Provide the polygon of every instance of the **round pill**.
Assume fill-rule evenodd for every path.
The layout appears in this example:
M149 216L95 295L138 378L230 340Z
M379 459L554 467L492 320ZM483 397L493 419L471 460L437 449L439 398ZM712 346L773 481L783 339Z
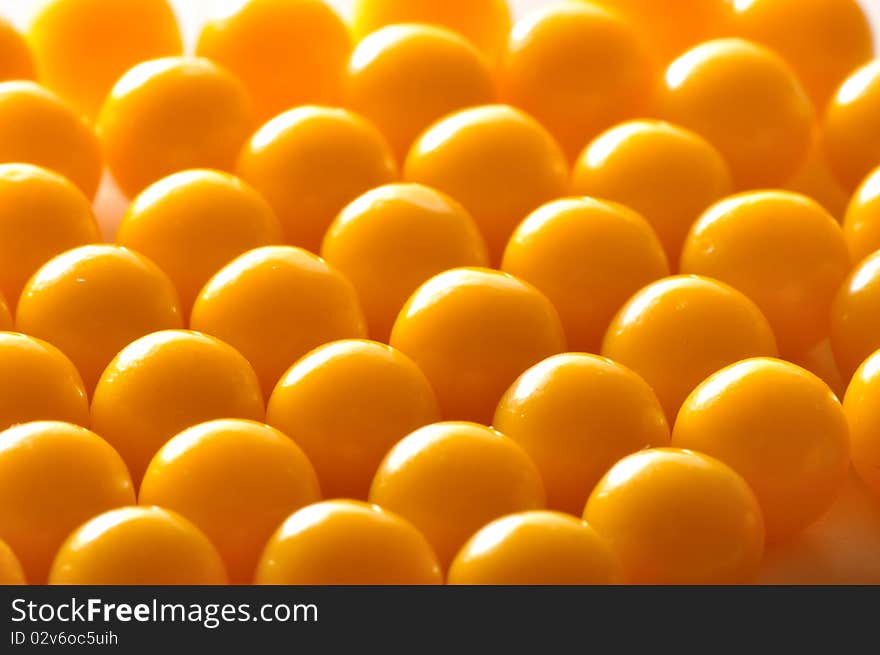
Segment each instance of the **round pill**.
M860 261L880 248L880 166L878 166L863 182L855 192L848 205L843 223L843 230L853 261Z
M869 256L856 266L841 286L831 308L831 324L830 339L835 359L844 377L848 380L865 359L880 347L880 250Z
M25 575L21 565L17 557L8 544L0 539L0 586L15 585L26 585L26 580Z
M35 70L33 58L28 44L20 33L6 20L0 19L0 81L27 79L31 80L35 78Z
M875 496L880 496L880 420L880 351L868 356L853 376L845 394L843 405L850 429L852 463L856 471Z

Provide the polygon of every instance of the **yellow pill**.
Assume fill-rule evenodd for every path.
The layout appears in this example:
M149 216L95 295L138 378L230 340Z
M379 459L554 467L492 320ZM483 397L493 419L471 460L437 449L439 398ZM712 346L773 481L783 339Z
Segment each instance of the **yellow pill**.
M611 126L624 120L650 114L652 109L654 89L654 64L634 28L616 13L589 4L569 2L543 7L525 15L513 27L500 74L500 89L503 100L526 111L546 126L562 146L570 160L574 160L590 139Z
M289 108L304 104L336 104L341 100L345 66L352 46L347 26L326 3L319 0L240 0L228 5L232 8L208 20L198 38L195 52L226 67L242 80L254 100L258 119L264 121Z
M623 205L583 197L553 201L532 212L515 230L504 252L501 269L532 284L547 296L558 311L565 330L568 347L572 350L597 352L608 324L623 304L641 287L670 274L663 248L656 235L644 218Z
M860 477L874 495L880 497L880 375L880 353L875 352L862 363L853 376L845 394L843 406L850 429L851 457L853 466Z
M300 357L321 344L340 339L366 337L365 324L353 286L345 277L318 257L298 248L283 246L267 246L252 250L238 257L222 269L206 284L194 304L191 320L191 328L220 338L239 350L255 369L265 396L269 396L280 377Z
M91 405L91 427L110 443L126 461L135 485L139 484L148 464L158 450L173 436L187 427L213 419L230 417L260 420L265 416L261 390L255 373L243 356L230 346L215 338L199 333L181 330L164 330L139 338L121 350L103 372L96 386Z
M690 227L706 208L731 192L732 182L728 167L722 156L709 142L690 130L661 121L649 120L636 120L623 123L604 132L588 145L575 163L572 186L573 193L620 202L642 214L657 234L665 250L671 269L677 269L681 247Z
M23 79L35 79L35 72L33 58L29 47L23 36L6 20L0 19L0 81Z
M669 428L662 407L648 384L631 370L606 358L583 353L567 353L548 358L527 370L505 393L496 409L493 426L521 445L531 457L541 472L547 494L547 507L579 515L595 484L613 464L626 455L644 448L669 445Z
M215 170L190 170L171 175L150 186L135 198L125 213L116 236L117 244L139 251L152 259L170 277L178 292L184 315L188 315L197 294L208 280L227 263L246 251L262 246L277 244L282 241L280 225L267 201L249 185L232 175Z
M282 377L269 398L266 421L292 438L303 450L315 467L324 494L329 497L366 499L374 472L388 451L399 440L416 429L440 419L436 398L428 380L411 359L389 346L365 340L341 340L319 347L294 364Z
M499 399L512 382L529 367L547 357L565 350L565 338L558 314L548 299L531 285L510 275L486 269L460 268L442 273L430 279L417 290L402 309L391 333L390 344L412 358L429 379L437 395L443 418L448 419L490 422Z
M397 167L387 142L374 126L358 114L342 109L312 106L303 106L288 111L274 118L261 127L244 146L237 164L237 173L260 192L269 202L281 223L286 242L317 252L324 234L337 214L350 202L363 193L375 187L394 181L397 177Z
M880 347L880 250L869 256L857 265L842 284L831 307L831 323L830 338L834 356L844 378L848 380L867 357Z
M0 586L15 585L24 585L27 583L23 569L17 557L8 544L0 539Z
M321 256L348 277L357 290L366 318L370 335L377 340L387 341L394 321L408 298L420 285L434 275L455 267L488 265L486 246L472 218L460 204L445 194L422 185L401 183L381 186L360 196L342 210L327 231L321 249Z
M490 428L473 423L447 422L426 426L408 435L391 449L377 471L370 492L370 501L399 514L422 532L433 546L441 566L447 567L457 552L472 534L491 520L507 514L543 507L545 498L539 472L523 449L510 439Z
M404 168L404 180L433 187L454 197L471 213L486 240L493 264L499 262L506 243L517 224L540 205L566 194L569 184L566 160L559 147L547 131L535 120L523 112L505 105L491 105L463 110L441 119L420 136L411 149Z
M109 444L85 428L62 422L47 421L20 424L0 433L0 536L18 555L28 580L33 584L45 584L52 558L67 535L78 526L95 515L113 508L134 504L135 498L131 481L123 461Z
M721 39L702 44L683 54L667 67L660 102L663 118L695 131L712 143L728 161L736 189L764 188L784 184L806 160L811 140L814 117L812 104L791 69L781 57L767 48L741 39Z
M16 330L47 340L60 349L76 366L82 376L87 392L91 393L102 371L122 348L139 337L161 329L183 327L175 291L171 282L155 264L134 251L112 245L91 245L78 248L62 253L42 266L23 288L16 315Z
M755 356L774 356L778 353L772 329L758 307L742 293L723 283L704 277L683 275L663 279L649 285L634 295L619 312L609 327L603 343L601 354L634 370L652 387L664 409L668 422L673 422L681 404L693 389L710 374L739 360Z
M223 563L216 549L204 534L190 522L178 514L159 507L125 507L101 514L87 521L70 535L59 550L53 562L48 582L52 585L219 585L228 583Z
M708 276L727 283L745 294L757 304L772 325L781 352L797 355L815 345L829 334L831 302L850 268L850 259L840 225L817 203L802 195L781 191L746 193L731 197L714 205L694 224L683 249L680 268L682 272Z
M173 11L166 0L50 0L44 3L30 24L28 35L41 81L69 102L79 111L92 119L96 117L106 96L116 82L128 69L145 60L181 54L182 48L181 38Z
M101 151L98 139L87 124L69 107L51 92L30 81L0 82L0 162L24 162L48 168L68 178L90 199L95 195L102 174Z
M852 197L847 208L843 222L843 230L853 261L860 261L880 248L880 165L871 174L867 176Z
M140 63L122 76L109 94L98 117L97 128L103 147L108 167L120 189L131 198L151 184L172 173L191 168L211 168L229 171L233 169L238 153L254 126L252 104L242 83L225 69L203 58L187 57L169 57Z
M754 578L763 554L764 530L762 515L757 499L745 480L727 465L711 457L690 451L671 448L658 448L632 454L615 464L592 493L584 511L584 518L598 533L607 539L623 564L625 581L631 584L729 584L749 582Z
M254 581L258 585L438 585L443 583L442 572L430 545L423 535L405 519L376 505L347 500L332 500L311 505L292 514L268 541L261 557Z
M150 463L140 488L139 505L160 505L178 512L190 520L212 540L223 558L232 584L242 584L251 582L262 548L278 525L294 510L320 500L320 491L314 470L300 448L287 436L264 424L242 420L214 420L188 428L168 441Z
M673 429L672 446L701 452L719 459L739 473L754 491L762 510L768 541L782 541L801 531L821 517L831 506L845 483L849 469L849 440L847 423L839 401L829 387L818 377L793 364L770 358L755 358L736 363L713 374L694 390L682 406Z
M607 541L595 532L586 522L567 514L545 511L528 511L514 514L494 520L475 533L457 554L449 569L448 584L461 585L604 585L620 583L622 575L621 566Z

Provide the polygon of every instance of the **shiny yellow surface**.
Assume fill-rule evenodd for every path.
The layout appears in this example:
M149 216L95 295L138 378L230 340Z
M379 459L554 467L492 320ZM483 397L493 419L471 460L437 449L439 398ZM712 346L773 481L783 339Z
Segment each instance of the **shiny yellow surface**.
M0 433L0 536L17 554L30 584L44 584L55 552L70 532L93 516L113 508L133 504L135 500L132 484L124 463L117 453L103 440L85 428L66 423L49 421L20 424Z
M880 252L875 252L857 265L840 287L831 309L831 326L830 339L835 359L847 381L865 359L880 347Z
M436 398L428 380L411 359L391 347L375 342L354 339L333 342L319 347L294 364L282 377L269 399L266 421L292 438L303 450L315 467L324 495L330 497L366 499L374 472L390 448L411 431L440 419Z
M622 120L651 114L655 79L654 63L634 27L617 14L590 4L570 2L548 5L528 13L514 25L499 76L502 100L523 109L547 127L564 149L570 160L574 160L591 138Z
M743 478L726 465L711 457L686 450L663 448L642 451L624 458L609 471L593 492L584 511L584 518L599 534L608 539L623 564L625 581L634 584L721 584L748 583L754 579L763 553L764 529L761 511L755 496Z
M59 550L53 562L48 584L57 585L210 585L227 584L227 578L221 558L207 537L190 522L176 513L157 507L125 507L101 514L87 521L70 535Z
M387 342L394 321L408 298L420 285L434 275L455 267L488 265L486 246L473 220L463 207L447 195L422 185L400 183L381 186L364 194L345 207L328 229L321 248L321 256L348 277L357 290L366 318L370 337Z
M848 205L843 223L843 231L854 262L859 262L880 248L880 166L878 166L863 182L855 192Z
M545 495L539 472L524 450L511 439L492 429L479 424L460 422L444 422L423 427L404 438L391 449L377 471L369 495L369 501L399 514L422 532L432 545L440 563L444 568L449 565L456 553L473 533L493 519L515 512L544 507Z
M501 269L534 285L548 297L558 311L564 327L569 349L598 353L606 328L620 307L641 287L670 274L663 248L656 235L644 218L625 206L585 197L554 200L531 213L515 230L504 252Z
M0 586L11 585L22 585L26 584L26 580L24 572L18 559L10 547L4 541L0 540Z
M647 447L665 446L669 444L669 427L657 397L645 381L626 367L600 356L578 353L567 353L548 358L532 367L516 380L502 398L495 413L493 426L522 446L531 457L541 472L547 494L547 507L573 514L579 514L594 486L610 467L624 456Z
M620 202L639 212L655 230L663 245L671 268L677 269L681 246L691 225L708 206L730 193L732 182L726 162L710 143L695 133L681 127L655 120L636 120L623 123L601 134L585 148L574 166L572 193Z
M254 100L258 118L264 121L289 108L307 103L336 104L341 100L345 65L351 48L350 38L347 27L327 4L319 0L241 0L228 4L231 9L206 22L198 38L195 52L226 67L242 80Z
M404 180L434 187L458 200L472 215L486 240L493 263L499 262L505 244L516 226L530 212L546 202L566 194L569 185L567 165L562 151L547 131L535 120L521 111L505 105L492 105L463 110L440 120L420 136L411 149L404 168Z
M126 212L116 236L117 243L145 254L169 276L177 289L183 313L187 315L199 291L214 274L235 257L253 248L280 243L282 239L280 225L267 201L249 185L230 174L204 169L176 173L150 186L133 201Z
M419 134L437 120L458 109L495 102L496 96L495 84L490 66L478 50L464 38L449 30L421 24L390 25L377 31L362 40L352 54L348 66L346 84L346 103L374 123L388 140L399 160L404 159L410 146Z
M694 224L683 249L680 268L682 272L708 276L726 282L748 296L760 307L772 326L781 352L785 354L798 354L810 348L827 336L830 328L829 313L834 296L850 269L850 259L843 233L837 221L814 201L802 195L780 191L763 191L740 194L716 203Z
M32 55L29 47L23 36L10 24L6 20L0 19L0 81L23 79L35 79L35 69Z
M318 501L321 496L318 481L313 468L301 449L286 435L266 425L251 421L226 419L211 421L188 428L167 442L150 463L139 492L139 504L163 506L178 512L190 520L212 540L223 558L232 584L250 583L263 546L277 527L290 513L303 506Z
M646 287L633 296L612 321L605 336L601 354L629 367L644 378L657 395L670 423L674 420L681 404L692 390L710 374L734 362L753 356L775 356L777 352L773 333L768 322L756 305L741 293L724 283L698 276L683 275L663 279Z
M443 582L442 572L429 543L415 527L399 516L375 505L349 500L332 500L314 504L297 511L288 518L267 542L253 581L259 585L437 585Z
M378 29L387 25L402 23L423 23L444 27L460 33L481 50L490 62L494 63L501 56L510 26L511 20L506 0L415 0L355 0L352 25L354 37L359 40Z
M183 48L174 13L166 0L48 0L40 9L29 25L28 35L40 77L44 84L64 98L81 113L92 119L96 117L106 96L117 80L131 67L146 60L180 54Z
M695 131L715 146L728 162L736 189L745 189L778 186L791 178L806 159L810 145L814 116L812 104L791 69L779 55L765 47L739 39L721 39L699 45L672 62L666 70L660 101L661 113L665 119Z
M838 89L830 102L826 111L824 125L825 145L833 171L846 190L854 190L877 165L880 160L880 57L851 73Z
M88 399L79 374L74 366L64 354L52 345L36 338L13 332L0 332L0 431L16 424L38 420L60 420L84 426L89 426Z
M58 347L76 366L89 393L93 390L99 376L119 350L139 337L157 330L182 327L182 320L175 291L169 279L155 264L134 251L112 245L92 245L73 249L55 257L40 268L24 287L19 301L15 324L17 330L43 339Z
M543 359L566 349L563 329L556 311L548 299L531 285L510 275L486 269L462 268L441 273L423 284L412 296L402 310L391 333L390 344L411 357L427 376L436 392L443 419L472 420L487 423L491 421L497 402L508 387L527 368Z
M354 288L345 277L318 257L298 248L283 246L268 246L249 251L235 259L218 272L204 287L193 306L190 327L222 339L240 351L255 369L265 396L269 395L282 374L300 357L320 344L339 339L366 337L366 328Z
M14 304L28 278L49 259L71 248L102 241L90 202L75 185L62 176L46 169L28 164L0 164L0 262L0 290Z
M233 167L240 149L255 125L252 104L242 83L225 69L204 58L188 57L168 57L138 64L119 79L104 103L97 121L97 128L108 167L119 187L128 197L132 197L151 184L172 173L191 168L211 168L230 171Z
M358 114L342 109L304 105L281 114L260 127L244 146L236 167L237 173L260 192L269 202L281 223L286 242L316 252L327 229L339 211L358 196L374 187L394 181L397 177L397 168L387 142L374 126Z
M203 334L181 330L165 330L142 337L123 348L104 371L95 389L91 405L91 427L111 444L125 460L135 483L139 484L150 460L169 439L185 428L213 419L231 417L260 420L265 416L260 386L252 367L235 349L219 340Z
M737 0L732 3L731 30L733 34L766 45L784 57L793 69L818 110L822 110L839 85L852 71L872 58L874 51L870 23L856 0Z
M457 554L451 565L447 578L448 584L467 585L572 585L615 584L621 581L621 565L608 543L585 522L567 514L545 511L528 511L514 514L494 520L475 533Z
M831 506L846 481L849 469L849 442L847 422L839 401L829 387L815 375L793 364L770 358L754 358L737 363L713 374L692 392L680 410L672 433L672 446L701 452L717 458L741 474L754 492L762 509L768 541L778 542L789 538L820 518Z
M782 188L808 196L820 204L839 222L843 221L850 199L850 195L837 179L831 167L829 159L825 150L824 141L821 130L817 127L814 131L813 142L806 160L792 178L784 184Z
M851 453L852 463L856 471L875 497L880 496L880 355L876 351L864 361L852 378L844 398L843 407L850 427Z
M24 162L48 168L68 178L90 199L95 195L101 175L101 154L99 142L92 130L74 111L51 92L30 81L0 82L0 162Z

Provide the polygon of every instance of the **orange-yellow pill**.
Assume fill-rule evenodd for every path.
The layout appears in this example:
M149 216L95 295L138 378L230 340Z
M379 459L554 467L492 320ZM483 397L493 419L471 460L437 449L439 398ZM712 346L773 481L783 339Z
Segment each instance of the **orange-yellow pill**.
M102 169L100 144L92 129L68 106L58 96L31 81L10 81L0 83L0 162L24 162L48 168L68 178L90 199L94 196L100 180Z
M561 149L551 136L537 121L521 111L505 105L492 105L463 110L441 119L420 136L411 149L404 168L404 179L433 187L450 195L458 201L471 213L486 240L493 263L499 262L505 245L516 225L538 206L566 194L569 185L567 164Z
M33 58L29 47L23 36L9 23L5 20L0 19L0 81L23 79L34 79L35 73Z
M512 440L493 429L473 423L445 422L430 425L415 431L396 444L389 452L377 471L370 492L370 501L399 514L422 532L432 545L442 566L447 567L466 540L477 530L491 520L507 514L544 507L545 495L539 472L524 450Z
M165 330L141 337L122 349L104 371L95 388L91 405L91 427L117 449L127 464L135 484L139 484L150 460L169 439L187 427L213 419L224 418L263 419L265 415L262 394L256 375L247 360L232 347L208 335L184 330Z
M0 586L13 585L22 585L26 584L26 578L20 562L8 544L0 539Z
M613 464L626 455L647 447L666 446L669 442L669 426L657 397L645 381L628 368L602 357L579 353L566 353L548 358L527 370L504 394L495 413L493 426L522 446L531 457L541 472L547 494L547 507L578 515L596 483Z
M871 174L867 176L852 197L846 210L843 225L843 230L853 261L857 262L862 260L880 248L880 165Z
M267 201L249 185L232 175L218 171L202 169L173 174L146 188L131 204L125 214L116 236L117 243L145 254L169 275L178 292L182 311L187 315L198 293L211 276L240 254L257 247L281 243L282 238L280 225Z
M604 132L588 145L575 163L572 185L572 193L616 201L634 209L646 219L657 234L666 252L670 267L677 270L681 247L691 225L708 206L730 193L732 185L729 169L721 154L706 140L690 130L665 122L653 120L636 120L623 123Z
M194 305L190 324L191 328L220 338L239 350L249 361L257 373L264 395L268 397L281 375L301 356L321 344L340 339L366 337L366 327L354 287L345 277L318 257L298 248L283 246L268 246L252 250L236 258L212 277L200 293Z
M119 79L106 99L97 121L97 128L109 169L119 187L128 197L132 197L154 182L175 172L192 168L211 168L229 171L233 169L238 153L254 126L252 103L242 83L225 69L204 58L188 57L167 57L138 64Z
M763 554L764 528L760 507L749 485L731 468L714 458L687 450L659 448L632 454L615 464L592 493L584 511L584 518L597 532L608 540L622 562L626 582L634 584L728 584L748 582L754 578Z
M68 534L86 520L109 509L133 504L135 500L132 484L124 463L110 445L85 428L62 422L47 421L20 424L0 433L0 536L18 555L28 580L33 584L45 584L53 556Z
M830 339L835 359L845 379L848 380L867 357L880 347L880 250L866 258L855 267L841 286L831 307Z
M232 584L250 583L263 546L283 519L297 509L320 499L319 484L313 468L301 449L286 435L264 424L251 421L226 419L206 422L184 430L166 443L150 463L139 490L140 505L157 505L177 511L203 530L217 547L224 561Z
M548 297L558 311L565 329L568 347L572 350L597 352L608 324L623 304L640 288L669 274L669 268L662 245L649 224L636 212L622 205L585 197L555 200L533 211L515 230L504 252L501 269L534 285Z
M181 54L182 43L173 10L166 0L50 0L43 4L30 24L28 35L41 80L83 114L92 119L96 117L106 96L116 82L128 69L145 60Z
M349 202L370 189L394 181L397 176L397 168L389 146L378 130L367 120L355 113L343 109L313 106L303 106L284 112L259 128L242 149L236 168L238 175L258 190L269 202L281 223L286 242L317 253L324 234L335 217Z
M571 515L555 512L535 510L513 514L495 520L483 527L472 536L457 554L450 567L447 579L449 584L462 585L605 585L619 583L622 577L621 564L607 541L599 535L584 521Z
M434 275L455 267L488 265L486 246L472 218L460 204L445 194L422 185L401 183L381 186L364 194L345 207L328 229L321 248L321 256L348 277L357 290L371 337L383 341L387 340L396 317L410 295L424 282Z
M443 418L490 422L499 399L511 383L530 366L547 357L565 350L565 338L559 317L549 300L531 285L510 275L486 269L460 268L441 273L427 281L414 293L402 310L391 333L390 344L411 357L426 375L435 390Z
M91 245L78 248L62 253L42 266L23 288L16 315L16 330L44 339L58 347L75 364L81 375L87 390L90 394L103 370L123 347L141 336L162 329L183 327L176 293L170 280L155 264L134 251L112 245Z
M365 340L342 340L321 346L302 358L284 374L269 398L266 421L294 440L303 450L315 467L324 496L365 499L374 473L388 450L399 440L416 429L439 420L439 410L434 393L427 379L411 359L389 346Z
M773 331L758 307L742 293L723 283L704 277L683 275L663 279L649 285L634 295L619 312L609 327L603 343L602 354L634 370L652 387L663 407L670 424L674 419L681 404L692 390L710 374L734 362L753 356L775 356L777 352Z
M672 436L672 446L695 450L717 458L741 474L757 496L764 518L767 540L776 542L789 538L817 520L830 508L846 481L849 469L849 440L847 422L838 400L827 384L813 374L791 363L769 358L753 358L734 364L715 373L698 386L683 404L675 423Z
M441 585L444 577L429 542L412 524L394 513L375 505L348 500L331 500L307 506L291 515L268 541L260 559L254 583L264 585Z
M843 403L843 408L850 428L851 456L853 466L860 477L875 496L880 497L880 350L869 356L855 372L847 389Z

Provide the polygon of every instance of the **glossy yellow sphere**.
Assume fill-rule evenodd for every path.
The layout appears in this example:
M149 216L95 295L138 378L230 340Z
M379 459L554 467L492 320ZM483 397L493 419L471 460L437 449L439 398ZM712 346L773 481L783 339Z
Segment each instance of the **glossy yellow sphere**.
M843 225L844 234L852 256L853 261L859 262L880 248L880 165L871 174L867 176L852 197L846 210Z
M566 194L569 186L567 165L563 153L552 137L537 121L521 111L505 105L492 105L462 110L439 121L422 134L410 151L404 169L404 180L433 187L450 195L458 201L471 213L486 240L493 264L499 262L505 245L516 225L538 206Z
M734 364L715 373L698 386L683 404L673 428L672 446L701 452L719 459L739 473L754 491L762 510L768 541L782 541L801 531L821 517L831 506L845 483L849 469L849 440L847 422L838 400L827 384L813 374L793 364L770 358L753 358Z
M572 186L572 193L617 201L641 213L657 234L664 248L671 268L677 270L681 246L692 224L706 208L730 193L732 186L731 176L725 160L709 142L690 130L661 121L651 120L636 120L623 123L604 132L588 145L575 163Z
M683 275L663 279L649 285L634 295L619 312L608 328L601 351L603 355L630 368L643 377L656 393L670 423L674 420L681 404L692 390L710 374L734 362L753 356L775 356L778 352L771 327L757 306L743 294L728 285L708 278Z
M542 508L546 498L539 472L524 450L512 440L493 429L473 423L445 422L423 427L404 438L391 449L377 471L370 491L369 500L406 518L427 537L444 568L448 566L457 552L472 534L493 519L515 512Z
M845 394L843 408L850 427L851 455L853 467L874 495L880 498L880 350L869 356L858 369L853 376Z
M667 446L669 442L669 426L657 397L645 381L629 369L608 359L591 354L568 353L553 356L533 366L515 381L502 398L495 413L493 426L522 446L540 469L547 494L547 507L578 515L593 488L605 472L622 457L647 447Z
M15 585L26 585L26 580L25 575L21 564L12 549L4 541L0 540L0 586Z
M420 286L401 311L391 333L390 344L412 358L425 374L435 390L443 419L470 420L489 423L502 394L522 372L542 359L565 350L565 338L558 314L548 299L532 286L510 275L491 270L461 268L441 273Z
M394 321L408 298L421 284L433 276L451 268L466 266L488 266L488 256L485 244L472 218L460 204L445 194L422 185L398 183L378 187L358 197L343 209L328 229L321 248L321 257L348 277L357 290L366 319L370 336L381 341L387 341Z
M566 333L568 347L572 350L598 352L606 329L619 308L638 290L649 283L669 275L669 269L663 247L649 224L636 212L622 205L585 197L555 200L533 211L515 230L504 252L501 269L534 285L549 298L559 313Z
M32 54L28 44L20 33L6 20L0 19L0 81L35 78L35 69Z
M622 562L626 582L633 584L728 584L749 582L754 578L763 553L764 529L760 507L754 494L743 478L727 465L711 457L686 450L663 448L642 451L626 457L613 466L592 493L584 511L584 518L601 535L607 539Z
M761 309L773 328L781 353L798 354L810 348L827 336L830 328L829 313L834 296L850 269L850 258L840 225L817 203L802 195L780 191L742 193L721 201L706 211L694 225L685 243L680 264L681 272L707 276L726 282L752 299Z
M831 324L830 339L835 359L844 377L848 380L865 359L880 347L880 251L870 255L856 266L841 286L831 308Z
M661 113L665 119L691 129L711 142L728 161L736 189L764 188L784 184L806 160L810 145L814 118L812 104L791 69L780 56L767 48L741 39L720 39L699 45L672 62L666 70L660 101Z
M430 545L424 536L405 519L379 506L350 500L331 500L308 506L292 514L267 542L255 575L254 584L267 585L438 585L443 583L442 572Z

